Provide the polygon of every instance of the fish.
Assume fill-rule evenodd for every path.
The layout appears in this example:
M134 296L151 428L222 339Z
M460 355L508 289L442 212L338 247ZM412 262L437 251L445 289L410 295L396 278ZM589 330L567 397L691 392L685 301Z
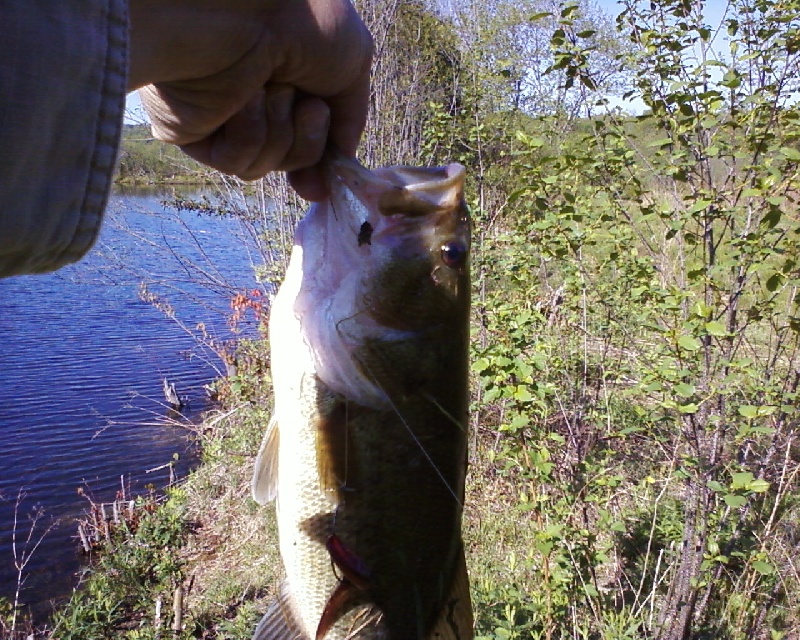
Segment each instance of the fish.
M468 448L468 383L470 219L464 196L465 167L455 163L439 167L398 166L369 170L353 158L333 154L326 160L330 176L330 198L312 206L298 225L286 275L271 306L268 326L275 407L255 462L251 494L261 505L276 500L279 547L286 577L277 596L254 631L253 640L470 640L473 636L473 616L461 529Z

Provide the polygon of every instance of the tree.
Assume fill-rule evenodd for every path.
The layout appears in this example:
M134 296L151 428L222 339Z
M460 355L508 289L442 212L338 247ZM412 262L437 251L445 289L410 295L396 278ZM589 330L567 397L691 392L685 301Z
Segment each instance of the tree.
M562 114L572 117L585 116L592 112L596 96L588 93L579 85L571 85L553 55L552 36L554 30L562 28L562 37L575 39L576 34L582 34L582 41L592 55L587 61L593 80L603 93L614 93L620 86L627 73L616 60L624 45L617 36L612 19L591 2L585 1L564 4L555 0L497 0L488 3L471 0L449 0L446 4L442 1L440 10L453 21L459 34L462 46L476 76L473 81L483 101L482 110L486 113L520 111L530 115L545 115ZM570 29L564 31L559 23L564 14L572 15Z
M449 113L456 112L460 99L462 79L461 56L452 26L429 11L422 0L363 0L357 5L375 40L375 53L372 77L370 116L361 154L368 165L376 166L417 162L424 142L423 132L432 115L431 104L444 105Z

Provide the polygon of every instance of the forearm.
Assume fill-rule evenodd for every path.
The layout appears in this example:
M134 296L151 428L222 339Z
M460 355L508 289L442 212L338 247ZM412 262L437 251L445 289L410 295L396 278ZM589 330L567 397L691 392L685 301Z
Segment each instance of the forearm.
M22 0L4 3L0 34L0 276L52 270L81 257L96 239L109 190L116 157L124 105L127 58L127 13L125 0Z

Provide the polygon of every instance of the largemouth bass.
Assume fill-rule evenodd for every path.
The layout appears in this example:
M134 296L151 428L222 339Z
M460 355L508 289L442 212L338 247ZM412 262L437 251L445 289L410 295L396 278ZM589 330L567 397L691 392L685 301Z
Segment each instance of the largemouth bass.
M369 171L353 159L331 157L331 200L313 205L298 227L286 277L272 306L269 326L275 409L256 462L252 494L261 504L276 498L280 549L287 576L280 594L257 627L255 640L304 639L471 640L472 616L461 531L467 453L468 397L467 371L470 223L463 197L464 168L457 164L434 168L395 167Z

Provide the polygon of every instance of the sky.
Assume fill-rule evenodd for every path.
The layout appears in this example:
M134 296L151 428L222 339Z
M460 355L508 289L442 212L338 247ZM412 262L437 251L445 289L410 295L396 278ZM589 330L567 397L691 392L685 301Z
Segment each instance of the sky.
M124 120L125 124L140 124L147 119L144 116L139 97L137 92L134 92L127 95L126 104L125 116Z

